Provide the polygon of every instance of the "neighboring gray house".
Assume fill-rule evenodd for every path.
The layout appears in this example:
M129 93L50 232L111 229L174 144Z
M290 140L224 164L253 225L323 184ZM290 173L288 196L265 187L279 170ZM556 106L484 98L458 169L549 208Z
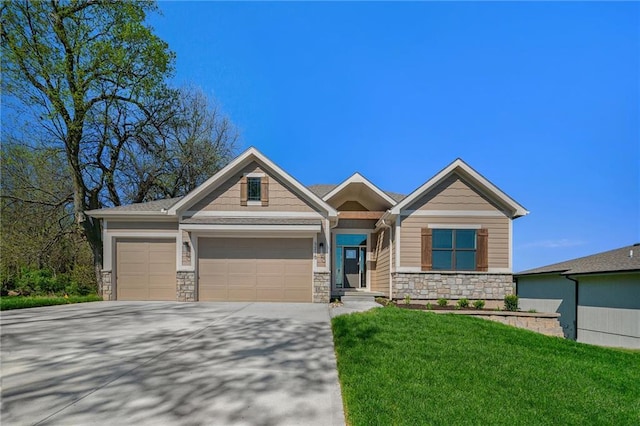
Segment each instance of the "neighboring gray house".
M534 309L540 312L556 312L561 314L560 321L566 338L592 344L640 349L640 243L614 250L529 270L515 274L516 291L520 299L520 307L523 311Z

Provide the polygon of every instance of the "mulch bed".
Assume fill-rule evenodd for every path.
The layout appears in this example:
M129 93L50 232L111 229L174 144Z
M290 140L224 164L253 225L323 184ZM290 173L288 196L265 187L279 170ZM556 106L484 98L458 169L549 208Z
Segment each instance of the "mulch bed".
M442 306L435 304L431 304L431 310L445 311L464 310L489 311L493 311L493 309L487 309L485 308L481 309L477 309L470 305L469 307L457 309L457 307L452 305ZM426 304L405 304L404 302L400 302L395 304L398 308L414 310L427 310Z

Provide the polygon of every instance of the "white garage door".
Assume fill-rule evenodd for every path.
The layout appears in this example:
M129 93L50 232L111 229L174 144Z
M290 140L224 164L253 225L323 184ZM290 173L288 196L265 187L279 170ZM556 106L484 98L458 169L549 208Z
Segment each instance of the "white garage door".
M201 238L198 242L198 297L200 301L251 301L312 302L312 239L296 238L291 239L275 238Z
M116 300L153 300L176 301L176 240L136 239L117 239L116 244Z

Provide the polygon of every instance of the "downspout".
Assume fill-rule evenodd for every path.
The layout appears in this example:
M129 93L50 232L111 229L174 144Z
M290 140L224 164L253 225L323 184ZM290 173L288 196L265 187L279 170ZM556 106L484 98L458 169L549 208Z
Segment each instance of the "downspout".
M391 301L392 297L392 264L393 248L392 227L384 221L386 220L382 218L381 222L381 226L389 229L389 238L390 242L389 253L389 298Z
M330 221L329 237L330 241L327 242L327 252L332 251L330 256L330 260L331 264L329 266L331 272L330 283L330 293L332 293L333 289L336 284L334 281L335 277L336 272L333 267L335 264L334 253L335 255L335 250L333 246L333 237L332 230L338 227L339 221L339 215L337 215L335 225L331 225Z
M578 304L579 288L579 283L577 279L572 278L568 275L565 275L565 278L574 282L575 284L575 318L574 325L575 339L577 342L578 332L578 310L579 302Z

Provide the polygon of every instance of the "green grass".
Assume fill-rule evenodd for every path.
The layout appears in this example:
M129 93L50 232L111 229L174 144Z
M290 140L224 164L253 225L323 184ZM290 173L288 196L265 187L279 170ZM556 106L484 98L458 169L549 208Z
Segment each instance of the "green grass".
M367 312L336 317L332 321L340 377L347 421L351 425L412 425L435 424L516 425L601 424L640 425L640 352L602 348L546 336L481 319L455 315L446 315L387 307Z
M29 308L44 306L67 304L89 302L100 301L103 299L96 295L89 295L85 296L70 296L66 298L58 296L51 297L41 296L26 297L20 296L14 296L2 297L0 300L0 310L5 310Z

